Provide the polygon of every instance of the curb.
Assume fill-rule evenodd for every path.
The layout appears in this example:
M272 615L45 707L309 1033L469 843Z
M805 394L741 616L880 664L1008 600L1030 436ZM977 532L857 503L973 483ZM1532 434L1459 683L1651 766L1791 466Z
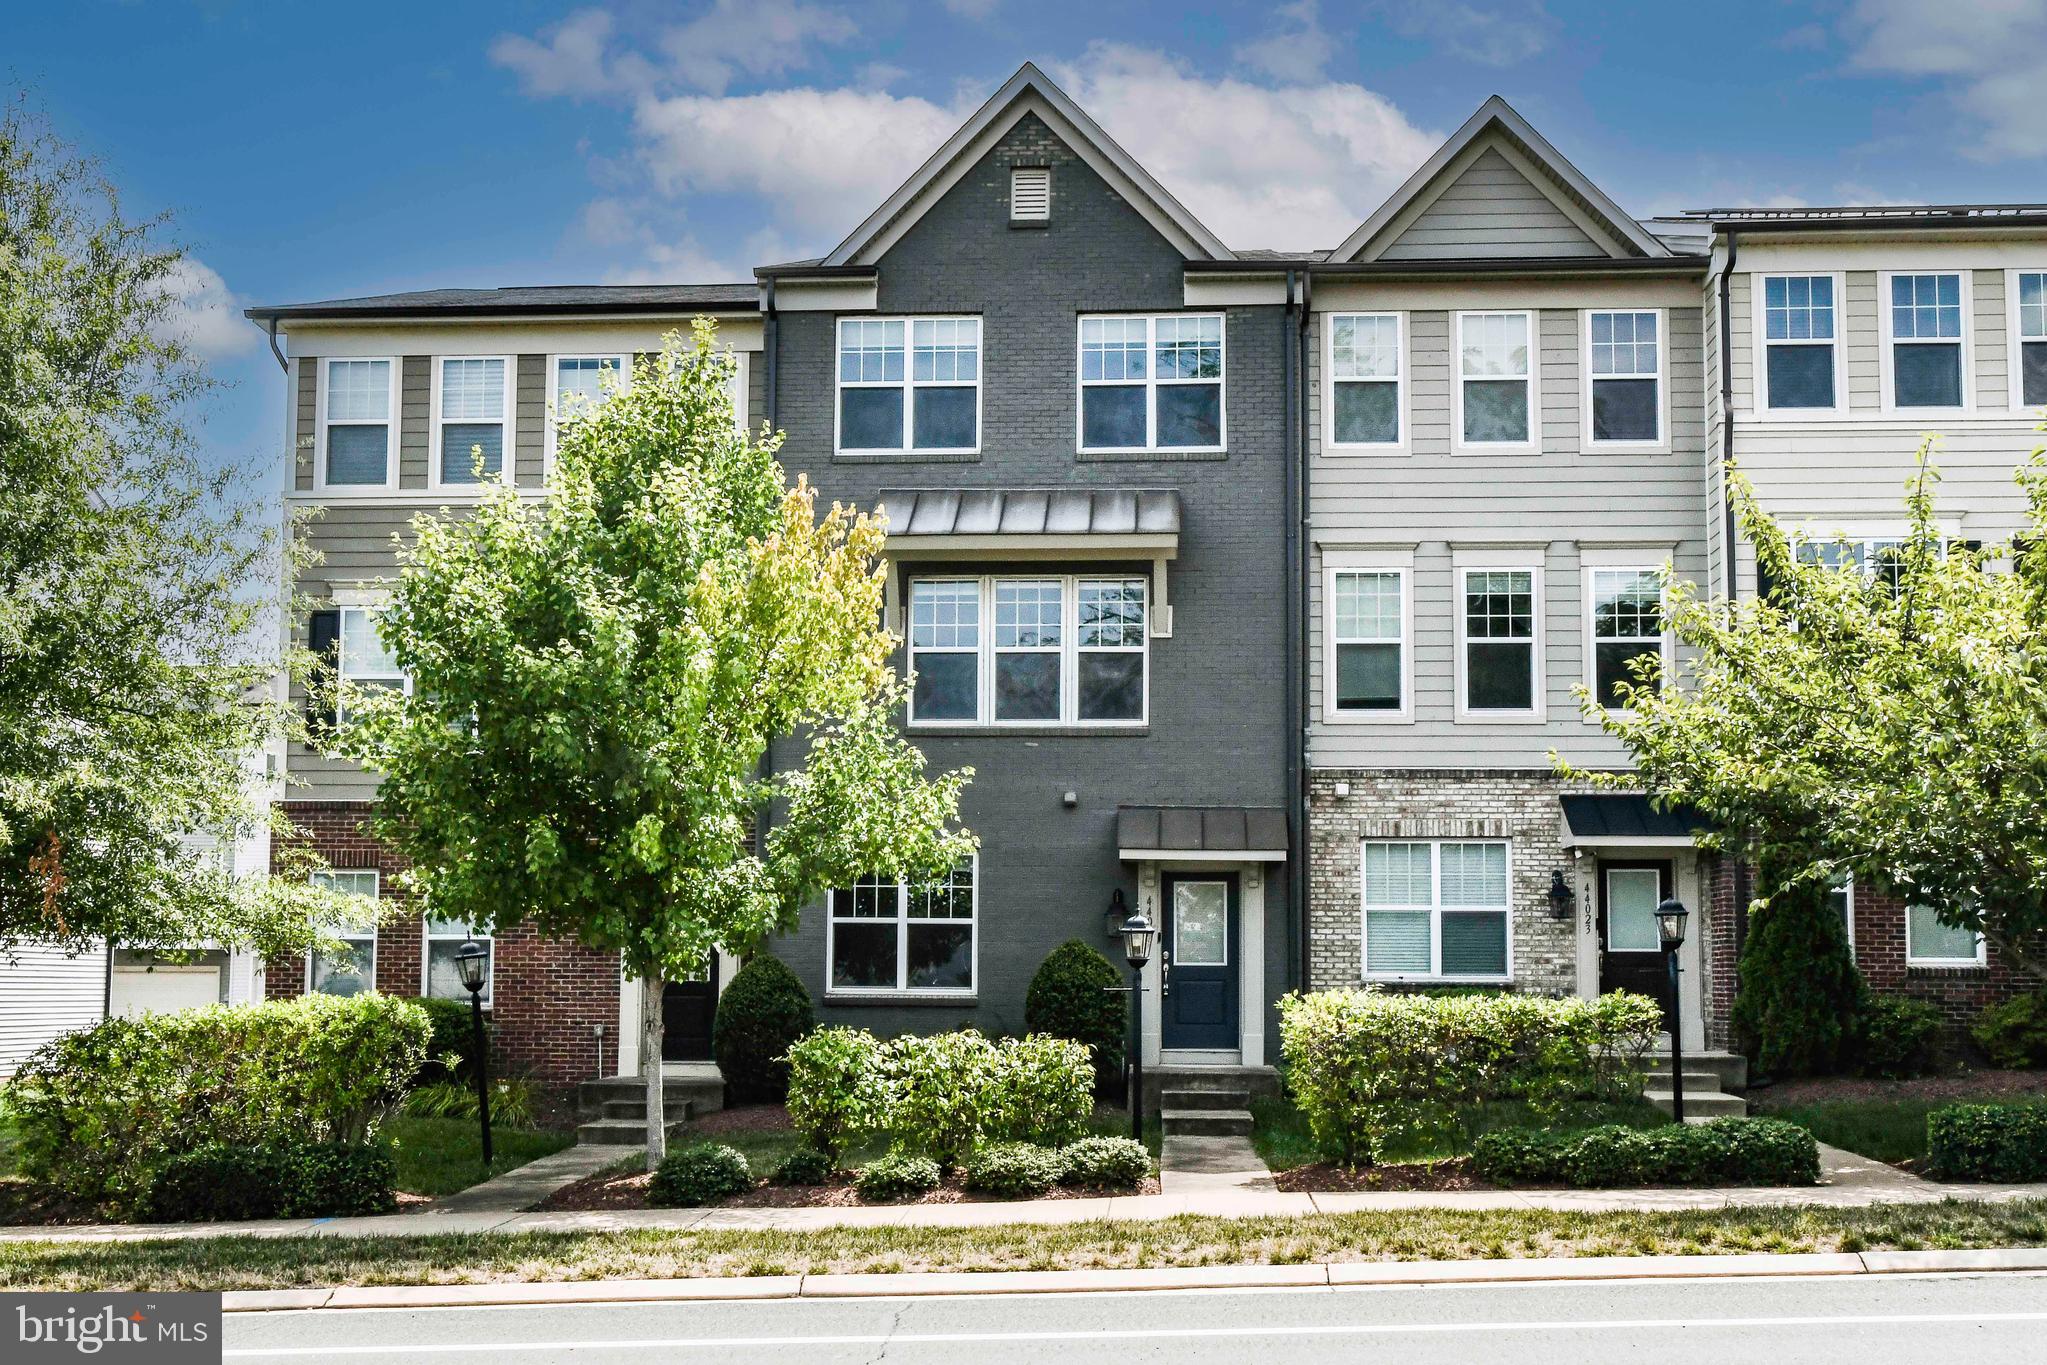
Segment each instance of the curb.
M1752 1277L1802 1277L1940 1273L2047 1272L2047 1247L1948 1251L1554 1258L1450 1261L1360 1262L1055 1271L886 1273L321 1288L225 1292L221 1308L228 1313L343 1309L459 1307L761 1299L816 1299L1120 1292L1261 1288L1326 1288Z

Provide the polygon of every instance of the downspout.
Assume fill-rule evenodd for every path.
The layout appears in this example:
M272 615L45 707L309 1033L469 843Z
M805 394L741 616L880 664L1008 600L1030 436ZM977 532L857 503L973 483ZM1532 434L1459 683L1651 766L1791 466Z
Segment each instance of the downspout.
M1717 283L1720 383L1724 574L1726 593L1730 602L1738 599L1739 591L1736 513L1732 502L1730 481L1734 460L1734 414L1732 389L1731 324L1731 281L1738 255L1738 234L1731 229L1726 232L1727 255ZM1741 959L1745 948L1748 926L1748 907L1752 895L1751 869L1747 859L1736 859L1733 871L1732 941L1734 990L1738 995L1741 985Z
M772 428L778 425L778 395L777 374L778 352L778 316L775 299L776 281L771 277L765 282L763 300L763 346L765 358L764 399L765 417Z
M275 317L266 319L266 327L270 349L281 369L288 374L290 369L289 362L279 346L277 338L277 322Z
M1298 777L1292 795L1297 834L1290 848L1294 865L1289 884L1295 897L1298 940L1295 967L1298 983L1305 990L1310 983L1311 936L1308 931L1310 892L1308 884L1309 851L1308 748L1309 688L1308 666L1310 586L1309 548L1312 465L1309 455L1309 414L1313 400L1305 359L1312 325L1312 270L1303 270L1296 320L1295 352L1300 359L1296 406L1297 498L1289 513L1296 546L1295 581L1291 586L1295 604L1295 633L1290 652L1298 662L1293 695L1298 720L1291 738Z
M764 283L762 300L764 371L764 415L771 431L778 430L778 349L779 331L775 295L776 281L770 276ZM772 752L773 737L770 736L764 746L757 768L758 777L764 787L775 773ZM770 811L755 822L754 839L756 857L766 858Z
M1301 604L1295 593L1301 549L1294 510L1299 466L1298 415L1303 400L1298 381L1302 370L1297 319L1296 272L1290 268L1285 275L1286 298L1281 337L1284 360L1284 461L1282 510L1284 558L1282 600L1283 610L1285 787L1288 803L1288 861L1285 972L1289 989L1303 984L1294 977L1302 934L1301 846L1306 831L1299 814L1302 775L1297 737L1305 720L1299 710L1298 674L1306 667L1295 646Z

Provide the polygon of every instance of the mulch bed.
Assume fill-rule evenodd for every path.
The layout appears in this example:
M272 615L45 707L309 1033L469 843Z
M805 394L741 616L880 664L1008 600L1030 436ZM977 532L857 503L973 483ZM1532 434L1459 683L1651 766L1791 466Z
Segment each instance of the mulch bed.
M559 1189L536 1206L538 1211L611 1210L648 1207L649 1172L600 1172ZM720 1202L719 1207L760 1208L829 1207L867 1206L848 1179L821 1186L795 1186L761 1182L749 1191ZM956 1175L934 1191L916 1199L891 1202L923 1205L971 1202L1010 1202L963 1190ZM1138 1189L1109 1191L1084 1188L1057 1187L1038 1198L1051 1199L1096 1198L1106 1195L1158 1194L1159 1180L1148 1177Z
M1315 1163L1275 1173L1276 1187L1283 1192L1381 1192L1489 1190L1499 1188L1474 1176L1467 1159L1459 1157L1438 1161L1351 1168L1334 1163Z
M1901 1080L1830 1077L1780 1081L1751 1091L1749 1098L1757 1111L1836 1101L1893 1100L1965 1101L2023 1097L2047 1097L2047 1071L1983 1069Z
M102 1223L107 1221L93 1206L77 1203L52 1188L21 1177L0 1177L0 1226L71 1225Z
M689 1126L689 1140L708 1139L730 1133L787 1130L791 1126L786 1107L782 1104L766 1103L726 1108L694 1119Z

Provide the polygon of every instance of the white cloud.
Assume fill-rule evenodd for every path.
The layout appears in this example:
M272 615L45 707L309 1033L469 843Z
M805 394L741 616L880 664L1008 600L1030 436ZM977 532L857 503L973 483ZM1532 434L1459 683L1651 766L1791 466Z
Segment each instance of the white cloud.
M241 314L243 303L215 270L192 256L182 258L164 282L164 289L175 301L162 329L166 335L182 340L203 358L219 359L255 350L263 339L255 326Z
M543 31L540 39L505 33L494 39L488 51L493 62L518 74L523 92L536 96L603 96L652 78L651 69L640 59L607 60L606 50L615 27L613 15L600 9L577 10L559 23Z
M1334 42L1321 26L1318 0L1295 0L1278 8L1282 24L1277 31L1245 45L1241 51L1241 59L1253 69L1281 81L1305 82L1323 79L1327 65L1334 55Z
M779 75L807 65L814 46L844 43L857 35L859 27L845 14L797 0L716 0L711 9L688 23L666 30L659 43L676 75L688 86L720 94L740 75L758 77Z
M658 25L647 31L625 34L614 12L600 8L578 10L534 37L503 33L489 46L490 59L518 75L524 92L539 96L639 96L663 87L681 87L719 94L741 77L774 77L808 66L819 47L845 43L858 35L858 26L846 14L801 0L716 0L687 22Z
M2040 115L2040 92L2047 87L2047 8L2037 0L1969 0L1965 3L1932 4L1921 0L1856 0L1842 27L1853 45L1850 64L1858 70L1942 81L1958 109L1981 129L1977 142L1966 150L1984 159L2047 157L2047 120Z
M1428 42L1455 56L1484 65L1509 66L1530 59L1545 50L1554 34L1556 24L1539 0L1502 0L1489 4L1465 3L1461 0L1368 0L1365 8L1376 13L1399 34Z

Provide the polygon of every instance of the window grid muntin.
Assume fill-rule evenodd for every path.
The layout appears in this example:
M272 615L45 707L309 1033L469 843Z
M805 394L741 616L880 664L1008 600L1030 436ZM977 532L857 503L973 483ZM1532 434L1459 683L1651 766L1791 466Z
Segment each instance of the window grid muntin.
M1425 979L1491 981L1512 979L1512 856L1510 840L1369 840L1361 841L1360 863L1361 903L1360 969L1363 979ZM1501 924L1503 970L1496 974L1446 973L1443 969L1443 920L1446 912L1459 915L1498 914ZM1371 969L1371 919L1373 914L1427 914L1431 963L1427 971ZM1499 899L1446 899L1444 880L1445 850L1457 850L1460 856L1476 852L1484 855L1486 878L1491 879L1491 851L1498 851ZM1405 865L1387 898L1375 900L1375 879L1372 872L1373 850L1403 850ZM1416 853L1426 851L1425 871L1416 869ZM1417 899L1415 893L1425 887L1427 900Z
M1458 710L1478 718L1533 716L1542 710L1540 652L1536 644L1539 603L1539 572L1532 567L1478 567L1460 569L1463 677L1458 681ZM1475 671L1475 646L1517 645L1526 647L1528 698L1527 706L1497 707L1474 705L1470 696Z
M844 401L834 392L835 448L842 452L897 451L928 453L970 453L981 448L982 319L977 316L874 318L839 318L837 336L836 389L893 389L901 392L901 442L891 446L852 446L844 440ZM921 390L972 390L975 404L973 443L960 446L917 445L917 401Z
M954 868L943 881L924 888L870 874L857 879L853 887L827 892L826 990L830 994L974 996L978 987L978 857L977 853ZM968 982L964 987L910 986L910 937L913 926L965 925L968 931ZM839 925L873 926L882 923L893 927L895 956L895 985L886 986L844 985L837 980ZM961 891L965 892L966 914L959 914Z
M1148 584L1143 578L1120 575L1069 574L1060 576L993 574L977 578L913 579L910 583L910 660L914 672L918 655L926 653L973 654L976 658L977 705L975 718L918 717L912 694L910 723L917 724L988 727L1071 726L1139 726L1148 724L1149 673ZM1058 654L1061 699L1057 717L1003 718L996 716L996 656L1019 653ZM998 644L997 598L1004 585L1057 583L1060 588L1057 647ZM1084 655L1140 655L1140 709L1137 715L1093 719L1082 715L1079 684L1080 662ZM920 630L932 639L942 627L931 615L918 613L920 587L948 584L962 603L970 597L976 604L977 620L990 622L990 629L978 631L974 644L918 645ZM1083 603L1093 604L1095 619L1083 619ZM960 631L947 638L961 639Z
M1529 447L1537 443L1537 392L1533 378L1536 359L1537 314L1531 310L1494 310L1457 313L1456 320L1458 359L1456 380L1455 445L1480 449ZM1468 397L1471 384L1520 384L1523 394L1521 435L1513 437L1472 439L1469 435Z
M1592 372L1595 378L1659 378L1661 374L1661 341L1658 313L1652 310L1595 311L1590 314L1590 342L1592 350Z
M1330 645L1325 667L1328 711L1338 715L1376 719L1400 718L1408 711L1407 570L1393 567L1337 567L1330 572ZM1394 706L1346 705L1342 698L1342 657L1344 646L1386 646L1393 646L1396 689Z
M1586 605L1590 646L1585 653L1586 684L1598 699L1604 695L1599 683L1598 651L1601 643L1646 646L1627 656L1632 659L1643 654L1655 654L1660 669L1667 665L1667 635L1663 620L1663 570L1659 567L1629 566L1597 566L1590 568ZM1636 682L1631 674L1625 674L1625 681Z
M1962 337L1961 276L1956 273L1899 274L1890 276L1891 296L1889 302L1892 338L1896 341L1930 341L1959 342Z
M2047 341L2047 272L2018 272L2017 279L2019 333L2021 341Z
M1325 445L1347 448L1397 448L1406 441L1405 380L1403 361L1404 315L1397 313L1345 313L1330 315L1329 336L1330 401L1327 416L1328 431ZM1365 389L1374 387L1390 389L1392 397L1393 437L1385 440L1345 440L1338 429L1339 400L1347 388Z
M1091 453L1137 450L1222 450L1227 442L1227 342L1223 314L1170 313L1145 315L1088 315L1080 317L1076 437L1078 450ZM1092 446L1086 441L1086 390L1093 388L1142 388L1146 436L1142 445ZM1176 386L1215 388L1217 440L1211 445L1164 445L1159 440L1159 388ZM1163 358L1171 357L1171 374Z
M1764 277L1765 339L1769 343L1786 342L1832 344L1836 335L1836 305L1833 276L1823 275L1773 275Z

